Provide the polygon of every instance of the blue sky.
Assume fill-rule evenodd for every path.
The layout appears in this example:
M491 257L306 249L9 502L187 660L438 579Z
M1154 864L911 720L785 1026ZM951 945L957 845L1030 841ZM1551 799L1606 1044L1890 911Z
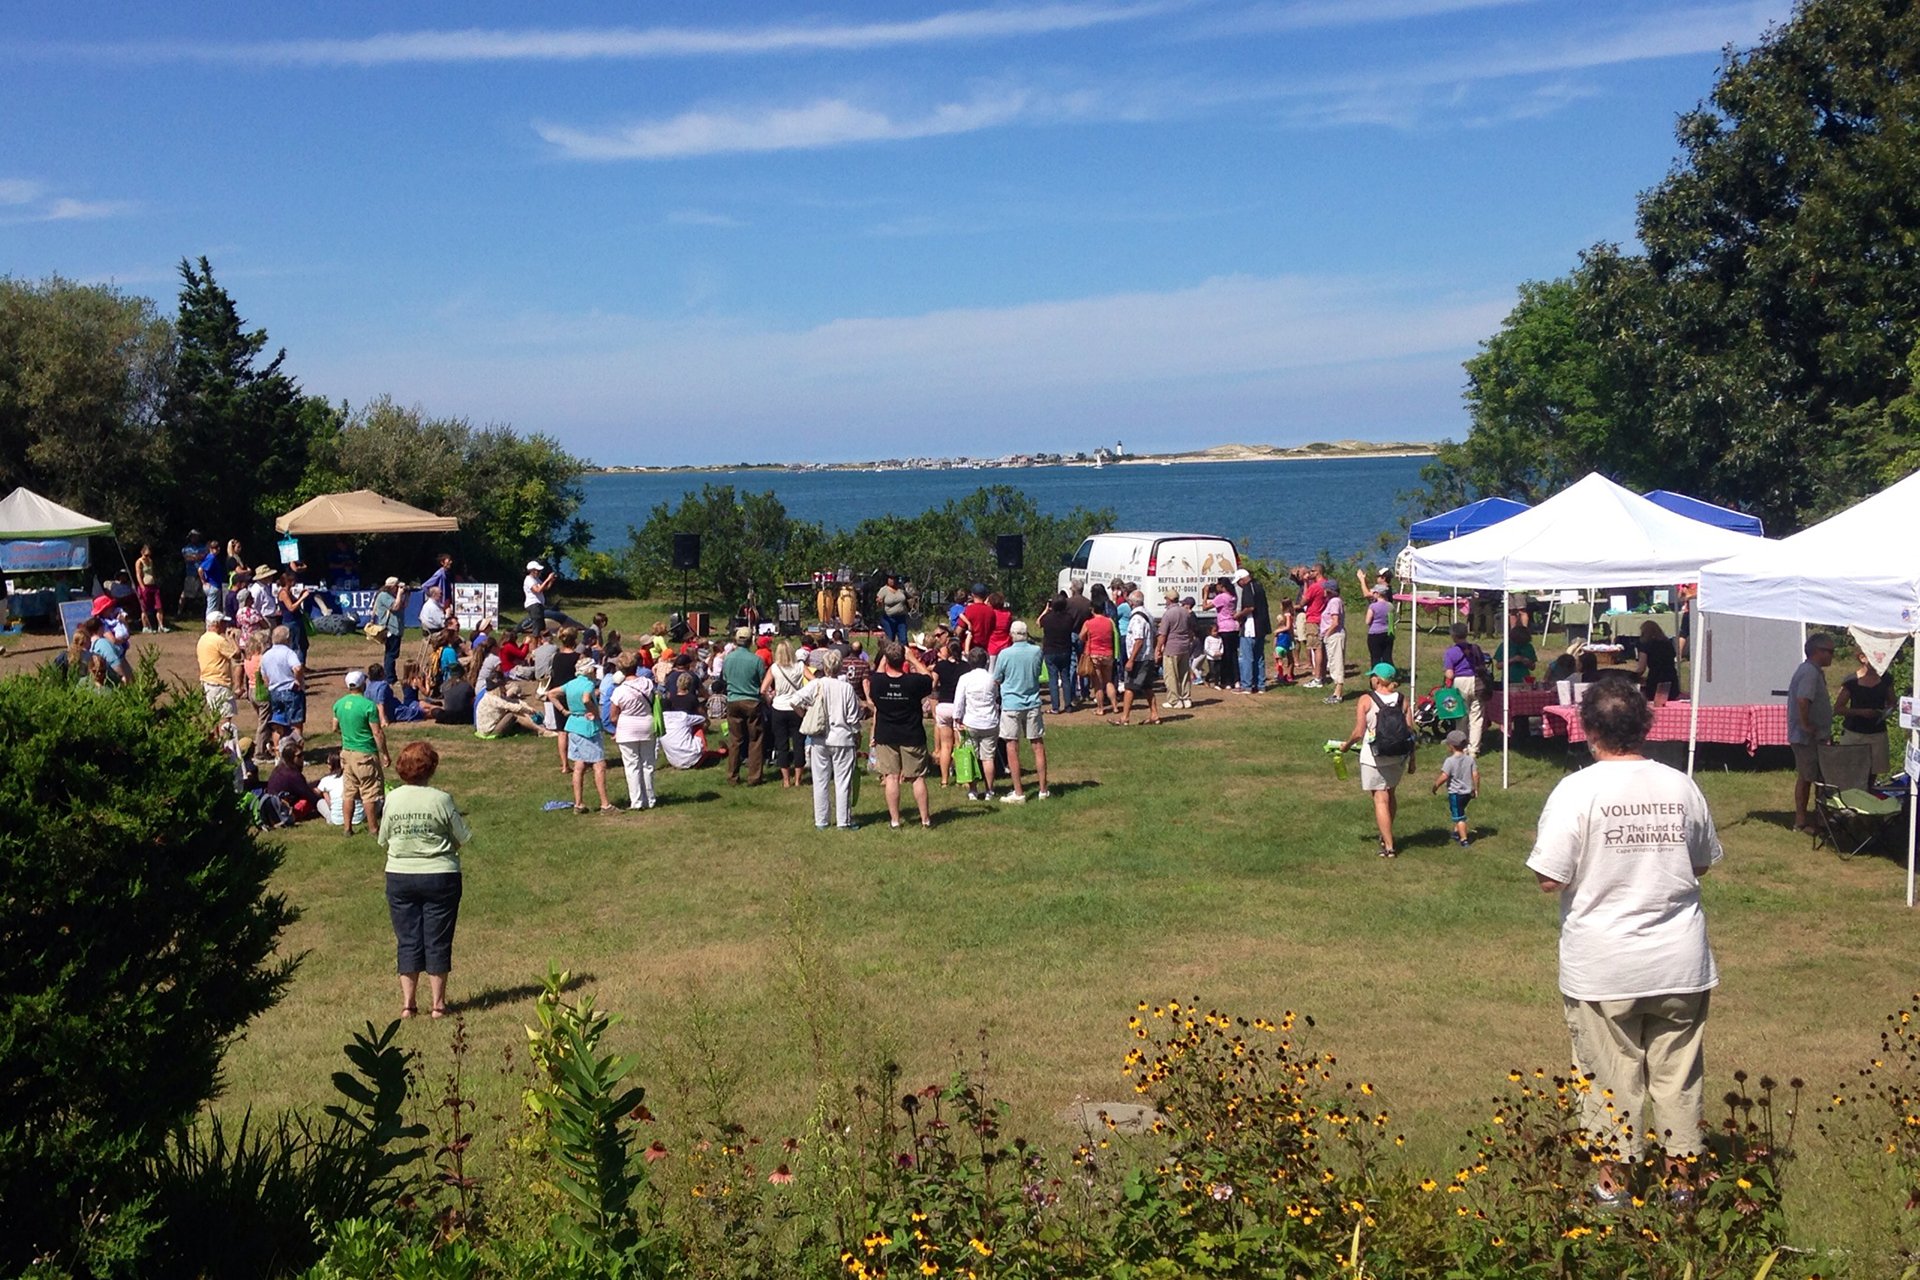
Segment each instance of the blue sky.
M82 25L67 0L13 0L0 41L0 271L113 283L173 306L178 260L202 254L310 391L358 403L383 393L438 413L547 432L602 463L672 463L1081 449L1118 438L1139 449L1344 438L1431 439L1464 433L1460 363L1500 323L1520 281L1563 273L1588 243L1631 240L1634 198L1673 163L1672 119L1706 95L1724 45L1749 46L1789 4L1627 0L1074 0L1062 4L618 5L175 4L90 8Z

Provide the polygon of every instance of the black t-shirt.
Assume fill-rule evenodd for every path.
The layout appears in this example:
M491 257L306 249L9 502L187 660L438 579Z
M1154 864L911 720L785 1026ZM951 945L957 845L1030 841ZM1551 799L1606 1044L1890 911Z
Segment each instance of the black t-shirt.
M1067 616L1075 633L1094 613L1094 609L1089 598L1083 595L1075 597L1070 596L1067 608Z
M1849 692L1849 708L1843 719L1843 727L1852 732L1871 734L1885 731L1885 719L1879 714L1889 706L1889 682L1883 678L1871 687L1860 684L1857 675L1849 675L1843 681L1843 685Z
M579 659L579 652L562 650L555 653L548 688L557 688L571 681L576 675Z
M441 691L442 708L435 716L436 723L447 724L469 724L473 722L475 697L473 685L461 676L455 676L444 684Z
M1058 653L1065 652L1072 648L1072 638L1076 628L1070 608L1050 608L1038 619L1043 641L1042 650Z
M892 676L876 668L868 678L870 696L876 708L873 742L877 745L924 747L926 743L923 714L923 700L935 690L933 680L914 671Z
M950 703L954 701L958 682L967 669L964 663L954 659L942 658L933 665L936 693L936 702L941 703Z
M703 702L700 681L690 670L677 669L669 672L663 686L663 710L681 713L697 713L701 711Z
M1647 666L1643 688L1651 695L1652 691L1664 684L1677 694L1679 681L1677 670L1676 648L1672 640L1664 637L1641 641L1641 647L1646 657Z

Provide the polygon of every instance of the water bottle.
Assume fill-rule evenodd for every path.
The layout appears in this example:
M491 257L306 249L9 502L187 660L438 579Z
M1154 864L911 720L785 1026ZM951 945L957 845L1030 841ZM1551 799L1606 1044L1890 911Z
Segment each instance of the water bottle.
M1332 757L1335 776L1339 780L1348 780L1349 772L1345 757L1345 748L1343 743L1337 740L1329 740L1325 743L1324 750Z

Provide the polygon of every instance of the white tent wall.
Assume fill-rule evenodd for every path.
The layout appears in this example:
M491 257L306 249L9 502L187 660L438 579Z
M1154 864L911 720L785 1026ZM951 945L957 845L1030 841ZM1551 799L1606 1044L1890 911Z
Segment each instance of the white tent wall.
M1799 622L1721 614L1698 614L1693 621L1689 652L1699 669L1699 702L1705 706L1752 705L1784 699L1786 682L1802 659L1806 626Z

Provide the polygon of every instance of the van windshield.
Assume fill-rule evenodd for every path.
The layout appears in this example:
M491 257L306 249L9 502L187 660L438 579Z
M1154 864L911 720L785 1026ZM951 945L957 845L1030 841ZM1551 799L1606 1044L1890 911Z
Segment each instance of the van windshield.
M1070 567L1076 569L1085 570L1088 566L1093 545L1093 539L1089 538L1083 542L1071 560Z

